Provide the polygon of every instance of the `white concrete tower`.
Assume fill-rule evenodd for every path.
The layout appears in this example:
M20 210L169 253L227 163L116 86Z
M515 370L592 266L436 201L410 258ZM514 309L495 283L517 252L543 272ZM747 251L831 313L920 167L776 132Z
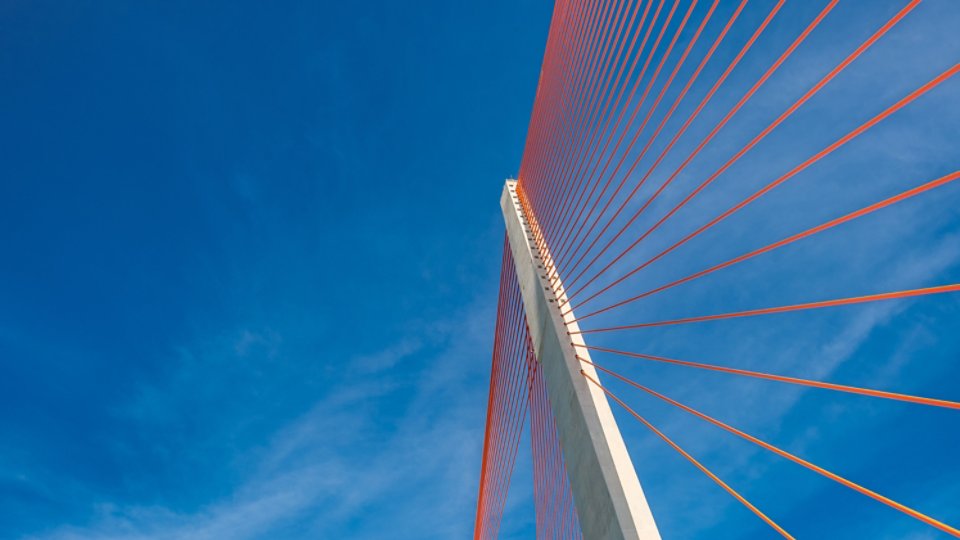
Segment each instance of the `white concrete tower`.
M558 305L566 300L565 292L561 285L558 295L553 293L558 282L554 279L552 288L547 275L552 259L548 249L538 249L533 239L538 226L533 216L526 216L520 203L516 182L508 179L502 193L501 205L533 345L542 370L556 424L577 513L584 537L588 540L660 540L659 533L605 394L582 376L581 370L597 380L597 374L592 365L580 362L576 355L590 361L589 350L574 347L573 343L583 343L581 334L568 335L568 331L578 331L579 327L572 313L562 316Z

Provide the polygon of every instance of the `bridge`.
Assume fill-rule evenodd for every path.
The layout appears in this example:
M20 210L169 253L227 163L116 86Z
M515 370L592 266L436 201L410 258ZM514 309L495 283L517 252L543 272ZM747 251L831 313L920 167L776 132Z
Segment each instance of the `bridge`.
M519 453L529 451L537 538L660 539L654 492L644 492L635 462L646 456L627 442L655 440L690 464L689 474L705 476L776 536L794 538L790 528L740 483L727 479L682 440L687 424L658 425L646 411L659 403L673 416L709 426L712 438L730 437L860 496L858 502L904 516L917 533L960 538L958 525L913 500L875 486L869 471L838 469L811 456L805 445L755 433L744 418L761 416L772 422L822 424L841 403L884 403L876 412L937 426L960 410L958 386L878 376L921 358L896 359L897 337L892 331L887 356L858 361L850 348L912 307L949 306L960 287L948 264L934 264L938 231L958 221L959 198L956 141L958 53L956 3L916 0L899 2L660 0L558 0L554 9L519 174L504 184L500 198L505 234L474 539L499 537ZM763 403L772 394L804 401L819 416L809 419ZM941 35L917 33L914 20L944 21ZM889 456L890 468L911 456ZM840 413L838 422L867 421ZM654 353L672 347L683 355Z

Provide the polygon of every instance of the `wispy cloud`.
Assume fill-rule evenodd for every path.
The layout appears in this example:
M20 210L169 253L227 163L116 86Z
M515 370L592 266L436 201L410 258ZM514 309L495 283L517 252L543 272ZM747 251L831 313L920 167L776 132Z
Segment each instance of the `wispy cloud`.
M113 500L98 493L88 493L95 506L95 517L87 524L58 527L44 534L27 537L36 540L235 539L284 536L286 527L296 526L296 536L325 537L324 531L350 531L353 538L447 538L467 536L471 525L483 424L483 381L489 361L482 352L487 350L491 320L490 303L483 299L470 304L452 318L423 325L422 335L409 335L379 351L346 359L330 382L330 392L299 417L281 427L259 447L248 451L239 483L230 494L204 504L197 511L183 512L160 505L145 505ZM179 407L177 392L190 386L182 388L148 388L131 411L150 422L158 414L180 414L164 408ZM223 340L222 355L240 359L256 347L266 347L268 356L283 356L269 344L281 341L279 333L242 331L236 340ZM197 370L197 365L186 362L181 370ZM200 375L191 372L180 377L193 378Z

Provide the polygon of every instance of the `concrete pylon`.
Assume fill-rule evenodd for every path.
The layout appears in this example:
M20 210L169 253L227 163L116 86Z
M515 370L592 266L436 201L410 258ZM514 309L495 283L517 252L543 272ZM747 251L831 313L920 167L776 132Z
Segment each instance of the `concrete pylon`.
M597 374L592 365L579 362L576 355L590 361L589 350L574 347L573 343L584 344L580 334L567 335L580 329L572 313L562 316L558 304L567 299L562 285L555 295L546 271L553 263L549 251L538 249L533 239L538 226L533 216L526 216L521 206L516 182L508 179L502 193L501 205L531 337L537 359L541 364L583 536L588 540L660 540L660 535L605 394L582 376L581 370L597 380Z

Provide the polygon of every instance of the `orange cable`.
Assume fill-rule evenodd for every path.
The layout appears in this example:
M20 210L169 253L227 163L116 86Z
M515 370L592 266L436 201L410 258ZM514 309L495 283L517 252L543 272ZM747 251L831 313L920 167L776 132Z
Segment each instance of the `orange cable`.
M719 427L815 472L882 503L950 535L960 538L960 529L953 527L851 481L775 446L750 435L710 416L691 408L655 391L608 370L604 371L626 383Z
M634 353L593 346L575 344L573 346L635 358L739 375L768 380L862 395L953 409L960 409L960 402L915 396L911 395L812 380L720 366L638 353ZM578 359L601 370L608 371L606 368L578 356Z
M792 540L794 537L788 533L781 527L736 491L713 473L648 421L637 413L611 392L587 374L581 370L581 374L614 400L638 420L709 477L784 537Z
M828 307L857 304L870 302L960 291L960 283L939 286L844 298L781 306L710 315L692 317L595 329L567 332L571 334L584 334L683 324L744 317L772 314Z

